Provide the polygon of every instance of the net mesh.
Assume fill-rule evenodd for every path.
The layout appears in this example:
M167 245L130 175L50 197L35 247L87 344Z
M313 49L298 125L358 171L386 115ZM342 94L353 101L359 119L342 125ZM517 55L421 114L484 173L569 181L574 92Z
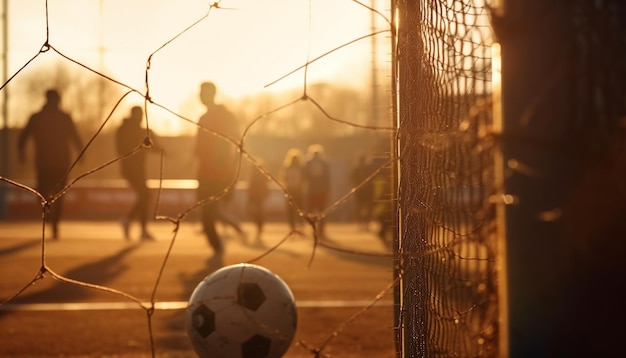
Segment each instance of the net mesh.
M404 356L532 356L540 354L585 355L612 355L621 349L612 337L621 329L610 323L600 323L598 317L612 316L603 308L624 298L614 296L623 281L613 275L621 269L620 260L606 255L622 246L623 225L613 214L624 210L612 198L623 198L621 186L611 179L622 170L618 162L622 152L623 100L623 74L624 4L618 1L575 1L557 4L540 1L398 1L398 78L399 228L397 268L402 279L398 291L398 323ZM491 27L502 43L502 74L500 70L499 48L491 34ZM572 337L586 337L580 342L572 343ZM502 80L502 94L496 80Z
M491 46L493 42L487 7L484 1L398 1L398 62L398 133L399 173L398 196L400 225L397 260L402 283L397 293L400 304L398 325L402 328L402 346L406 356L494 356L498 341L498 306L496 264L495 209L489 198L496 193L494 177L494 142L490 134L492 130Z

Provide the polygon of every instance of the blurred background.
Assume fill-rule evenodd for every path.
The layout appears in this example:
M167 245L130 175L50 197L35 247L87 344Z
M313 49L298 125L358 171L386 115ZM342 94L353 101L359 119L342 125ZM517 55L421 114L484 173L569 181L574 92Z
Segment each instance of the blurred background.
M262 159L271 174L277 176L285 154L291 147L305 151L310 144L322 144L332 168L334 200L340 197L352 187L348 172L360 156L366 155L372 159L388 156L390 133L363 127L390 127L391 105L391 42L388 23L382 15L389 12L389 4L374 1L366 6L349 1L275 1L266 4L246 1L222 2L212 9L203 1L68 1L47 5L42 1L3 1L2 42L2 66L5 85L0 100L2 107L2 151L0 157L2 176L27 184L35 184L31 151L27 151L28 164L19 164L16 157L17 136L29 117L43 105L45 89L56 88L62 93L62 108L72 115L84 142L94 139L70 178L116 158L112 136L133 105L146 105L147 123L167 153L163 164L159 155L149 155L148 173L154 187L158 187L158 178L165 180L164 188L182 192L194 187L195 163L192 153L197 121L204 109L198 98L198 87L201 81L212 81L218 85L217 101L226 105L235 115L246 135L244 148L253 157ZM92 174L77 184L75 192L86 205L72 210L72 195L68 196L67 213L69 219L77 215L108 218L106 203L95 199L130 201L126 194L80 194L81 187L124 191L118 164L114 163ZM31 195L10 190L0 197L0 212L5 219L29 217L19 205L37 205ZM250 165L243 162L238 191L245 190ZM348 220L351 209L346 207L332 214L333 219ZM280 108L306 95L315 100L324 110L306 101ZM278 212L284 207L280 192L275 192L274 201ZM188 200L178 200L188 206L192 194L188 193ZM145 94L156 104L144 103ZM347 125L333 121L329 117L353 124Z

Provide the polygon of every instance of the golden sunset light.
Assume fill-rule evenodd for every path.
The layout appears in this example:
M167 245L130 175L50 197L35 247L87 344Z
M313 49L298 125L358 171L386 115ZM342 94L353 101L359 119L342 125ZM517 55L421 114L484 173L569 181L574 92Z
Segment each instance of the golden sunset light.
M52 50L41 54L14 79L7 90L17 92L21 79L36 68L55 66L60 62L75 69L73 61L123 84L123 92L130 88L146 95L148 83L150 98L156 103L185 116L195 117L198 110L190 105L197 97L197 84L204 80L211 80L220 85L220 98L227 100L268 92L278 92L293 88L303 88L304 83L331 82L370 91L370 74L373 58L372 41L367 36L373 32L386 30L390 25L380 16L372 20L372 12L362 4L354 1L321 0L317 1L283 0L265 2L236 0L219 2L212 6L208 2L195 0L171 1L51 1L47 3L48 24L46 20L46 1L9 1L7 78L13 75L41 49L48 35L50 45L63 56ZM155 111L154 126L157 131L177 133L186 125ZM380 48L376 61L384 63L389 53L389 33L377 35ZM8 126L22 125L26 118L20 112L8 117ZM105 99L104 114L111 109L113 99ZM88 77L94 75L86 70L78 69ZM141 102L141 96L133 96L134 103ZM384 14L388 5L381 5L380 12ZM9 110L20 105L9 102ZM304 64L315 59L312 63L304 71Z
M501 0L0 0L0 338L0 357L196 357L200 358L423 357L619 357L622 353L626 236L626 0L577 1Z

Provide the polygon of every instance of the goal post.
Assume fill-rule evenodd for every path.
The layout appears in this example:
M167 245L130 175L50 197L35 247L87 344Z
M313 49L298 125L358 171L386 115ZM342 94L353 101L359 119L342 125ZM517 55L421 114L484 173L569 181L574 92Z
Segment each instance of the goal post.
M618 325L610 312L623 302L623 294L617 295L624 282L616 272L624 272L623 260L613 250L623 252L625 228L623 224L624 200L623 154L624 74L626 67L624 4L619 1L588 2L584 1L555 2L520 0L505 0L502 14L493 18L494 30L502 49L502 109L503 117L502 146L505 175L504 192L514 200L506 207L506 255L508 323L501 332L508 332L508 357L583 356L607 356L619 346Z

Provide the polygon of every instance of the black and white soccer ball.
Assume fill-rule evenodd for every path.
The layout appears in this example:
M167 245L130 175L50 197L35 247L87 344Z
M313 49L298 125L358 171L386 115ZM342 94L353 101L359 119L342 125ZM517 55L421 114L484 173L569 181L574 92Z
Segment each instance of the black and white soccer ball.
M186 311L186 324L188 336L198 357L245 358L275 358L282 357L290 346L296 332L297 314L294 296L285 282L273 272L261 266L241 263L224 267L212 273L199 283L191 295Z

